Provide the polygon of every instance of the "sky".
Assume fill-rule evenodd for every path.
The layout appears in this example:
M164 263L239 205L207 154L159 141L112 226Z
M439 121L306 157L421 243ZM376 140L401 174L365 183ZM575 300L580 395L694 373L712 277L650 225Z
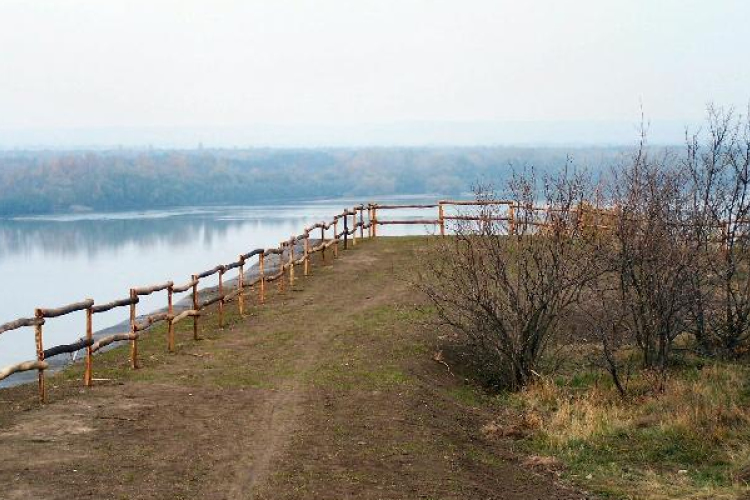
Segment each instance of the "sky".
M749 39L750 3L746 0L450 0L33 0L0 0L0 147L138 144L250 146L257 145L386 145L530 143L602 143L626 141L634 134L643 109L658 139L666 140L703 117L708 102L746 110L750 99Z

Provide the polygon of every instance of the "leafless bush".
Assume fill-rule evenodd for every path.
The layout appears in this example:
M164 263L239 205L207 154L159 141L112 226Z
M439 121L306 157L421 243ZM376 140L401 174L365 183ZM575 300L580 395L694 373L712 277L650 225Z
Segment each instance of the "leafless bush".
M596 280L590 281L579 306L583 311L583 329L588 337L598 341L603 363L619 392L624 396L627 391L627 379L637 354L642 367L658 372L662 381L669 363L674 341L686 329L694 295L689 292L689 284L697 266L691 241L691 212L686 193L687 175L667 152L655 153L647 148L644 134L639 147L627 161L613 170L608 188L605 204L608 214L605 227L596 229L600 237L596 251L599 272Z
M631 162L613 175L612 202L616 212L616 225L613 232L613 244L609 247L607 267L619 286L615 305L605 307L622 314L620 325L634 339L641 352L643 367L656 368L663 372L667 366L674 339L685 330L692 297L688 290L694 270L694 248L690 245L691 215L685 194L686 177L682 169L675 167L668 156L651 157L643 142Z
M627 381L637 362L652 374L658 389L663 388L678 337L692 335L702 354L738 354L747 350L750 339L750 120L710 108L706 141L697 134L689 136L684 155L647 147L645 133L632 156L612 172L605 186L598 185L594 197L589 180L566 169L560 176L539 181L532 172L514 176L507 189L514 208L509 213L497 205L484 205L477 213L481 220L456 224L454 237L440 241L419 285L436 306L441 319L466 337L477 362L512 389L524 386L538 370L541 358L571 323L581 343L596 339L603 364L623 397L627 392ZM494 199L494 191L478 189L478 202Z
M442 320L464 334L486 369L494 373L496 381L514 390L527 384L537 370L540 359L550 345L564 315L574 307L587 284L596 278L597 261L589 246L590 235L581 231L577 211L588 194L588 183L583 176L571 174L567 170L558 177L545 179L540 184L533 173L515 176L509 187L516 209L510 219L498 206L486 205L478 213L482 221L456 224L454 237L448 238L437 245L436 254L428 262L419 286L434 303ZM481 189L476 193L479 201L494 198L494 192ZM532 208L539 205L540 195L551 210L540 213Z
M709 108L705 141L698 132L688 136L686 146L685 168L689 174L693 216L692 233L695 256L703 267L692 276L691 289L693 295L691 328L703 352L710 354L736 355L748 342L750 322L750 246L748 230L750 226L750 122L747 117L738 117L731 111Z

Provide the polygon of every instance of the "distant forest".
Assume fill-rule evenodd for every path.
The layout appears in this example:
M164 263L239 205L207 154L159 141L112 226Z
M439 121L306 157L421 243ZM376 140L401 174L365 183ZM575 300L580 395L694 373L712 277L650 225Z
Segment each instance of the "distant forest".
M541 172L562 168L569 155L574 164L595 174L606 170L620 159L625 150L621 148L543 148L478 147L464 148L279 149L51 151L0 151L0 216L30 215L81 210L108 211L161 208L194 205L234 205L283 202L301 199L317 199L347 196L367 198L389 195L418 194L458 194L468 192L476 182L501 184L513 170L531 166Z

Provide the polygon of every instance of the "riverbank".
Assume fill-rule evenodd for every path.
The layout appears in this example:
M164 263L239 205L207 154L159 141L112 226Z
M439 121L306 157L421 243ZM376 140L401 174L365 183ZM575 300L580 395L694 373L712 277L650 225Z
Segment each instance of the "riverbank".
M424 498L528 500L541 498L582 499L588 496L557 481L554 472L518 453L512 439L486 431L486 426L498 419L497 404L434 360L436 351L434 312L411 287L413 263L426 238L379 238L342 253L333 265L315 260L311 275L283 293L270 286L267 305L249 304L246 318L240 318L233 303L226 311L227 327L219 329L215 309L210 308L202 318L202 340L194 343L189 325L178 325L176 353L167 354L163 327L153 329L140 340L142 369L129 369L126 349L114 349L97 357L94 376L100 380L89 391L80 386L81 368L76 365L48 379L50 404L40 408L33 387L17 387L0 392L0 484L9 499L36 497L64 499L79 495L105 499L208 498L304 499L317 498Z
M33 316L35 308L53 308L90 298L101 304L125 298L130 288L173 280L176 284L189 281L191 275L214 267L218 264L237 261L238 255L255 248L274 248L308 226L326 220L355 203L350 200L341 199L293 205L199 208L193 209L90 214L8 222L0 220L0 273L4 278L5 289L14 291L4 295L0 307L0 324ZM0 334L0 367L35 358L34 332L32 327ZM71 343L85 334L85 313L57 317L44 325L44 347ZM127 307L95 315L93 328L97 330L128 320ZM154 311L167 306L163 293L141 297L137 312ZM421 226L389 226L380 229L383 235L399 235L425 231ZM408 210L393 211L393 218L406 219L423 214ZM201 286L217 285L217 276L201 280ZM310 236L320 238L319 231Z
M70 366L77 363L82 363L85 355L85 348L65 356L56 356L46 360L49 367L46 371L47 375L53 374ZM18 373L6 379L0 380L0 390L19 385L32 383L37 381L37 373L32 371ZM95 341L110 335L118 333L128 333L130 328L129 321L123 321L114 325L94 331L92 335ZM280 265L280 256L271 253L265 260L265 271L267 275L272 275L278 272ZM206 302L218 296L218 286L210 286L199 289L198 298L200 302ZM176 301L173 307L176 314L192 308L192 296L186 295ZM260 276L260 268L258 263L248 267L243 276L246 283L251 281ZM135 317L138 322L150 315L166 312L168 308L165 307L143 313ZM237 287L239 276L225 280L224 285L229 290ZM99 351L102 353L121 346L128 341L117 341L104 347ZM295 252L299 255L303 250L303 243L297 242ZM315 247L321 240L310 239L310 244ZM146 331L155 329L152 327L147 327Z

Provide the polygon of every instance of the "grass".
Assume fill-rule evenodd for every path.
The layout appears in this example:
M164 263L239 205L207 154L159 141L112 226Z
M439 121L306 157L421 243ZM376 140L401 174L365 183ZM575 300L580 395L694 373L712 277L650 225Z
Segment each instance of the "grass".
M606 374L577 361L585 355L585 346L577 346L568 367L558 377L541 379L520 393L491 396L475 385L458 383L437 387L445 399L430 397L430 407L441 410L497 415L500 424L519 427L521 439L513 444L528 454L556 458L562 465L563 477L604 498L662 500L682 498L733 499L749 492L750 470L750 368L737 363L702 364L686 362L671 372L664 394L653 393L653 382L644 373L636 374L629 386L632 396L623 401ZM415 360L430 365L436 336L433 307L415 303L407 293L396 303L370 303L369 291L350 302L332 302L311 317L297 317L283 307L248 307L249 322L263 321L265 328L250 332L247 327L233 333L219 329L215 310L201 317L201 342L192 342L192 325L188 319L177 326L177 354L165 353L166 327L159 324L144 334L138 344L142 369L134 371L129 368L127 345L95 356L94 377L126 382L160 382L165 380L187 386L276 389L292 382L311 383L317 391L330 392L348 402L363 394L377 399L377 393L398 393L398 401L408 401L425 384L426 376L415 370ZM332 441L346 447L354 440L367 440L367 448L357 446L358 452L374 460L386 460L393 456L453 456L452 444L418 432L426 426L414 425L405 436L382 435L378 443L373 428L352 425L354 410L343 420L326 420ZM309 365L299 371L295 363L296 343L316 325L327 325L333 316L336 320L322 350ZM483 470L502 467L505 457L491 453L493 442L463 442L458 450L468 461ZM296 472L281 471L273 479L307 493L315 480L313 473L302 469ZM80 363L49 378L50 385L63 381L79 389L83 369ZM343 470L336 479L345 483L361 483L370 479ZM234 306L225 309L227 328L240 321ZM236 346L225 343L231 336L243 345L244 358L237 358ZM315 276L330 273L330 268L315 268ZM196 369L178 373L177 367L187 364ZM275 298L280 304L294 296L289 294ZM450 426L466 425L451 419ZM309 300L322 301L326 297L314 296ZM519 415L516 421L506 415ZM430 368L444 370L436 364Z
M559 465L560 472L565 479L604 498L658 500L681 499L727 499L750 498L750 367L738 362L712 362L675 354L678 364L670 373L663 393L654 392L654 376L645 371L634 373L628 385L629 397L622 399L605 371L592 367L591 360L597 349L594 345L577 341L563 346L549 367L554 377L539 377L532 385L517 393L502 393L490 398L468 387L448 389L448 396L465 406L482 408L496 415L499 426L492 422L492 433L502 429L502 435L514 437L521 452ZM483 378L475 366L465 366L465 358L454 356L451 361L457 373L480 382ZM446 352L456 347L449 338L445 343ZM477 455L475 462L482 463L481 457Z
M330 364L319 368L309 375L309 381L319 387L347 391L356 389L363 390L385 390L408 384L410 380L408 376L397 367L389 365L372 367L363 365L358 362L349 361L342 363Z
M567 477L606 497L649 499L698 498L731 499L747 492L750 479L750 369L742 365L717 363L700 368L685 368L672 372L663 395L647 390L649 381L641 376L633 381L635 389L631 398L624 401L604 375L596 372L579 373L553 380L545 379L519 393L508 397L509 404L519 409L528 434L523 443L529 452L556 457L565 465Z
M488 396L482 393L480 388L470 385L465 385L448 388L447 390L448 396L452 399L468 407L481 407L486 405L488 401Z
M331 352L336 352L341 361L318 366L308 374L309 381L319 387L341 390L385 390L407 386L412 382L410 375L401 368L401 361L420 355L425 356L429 349L422 343L409 339L411 329L430 318L430 312L415 306L398 304L374 306L361 313L353 315L345 330L335 336L327 348ZM352 350L352 338L357 339Z

